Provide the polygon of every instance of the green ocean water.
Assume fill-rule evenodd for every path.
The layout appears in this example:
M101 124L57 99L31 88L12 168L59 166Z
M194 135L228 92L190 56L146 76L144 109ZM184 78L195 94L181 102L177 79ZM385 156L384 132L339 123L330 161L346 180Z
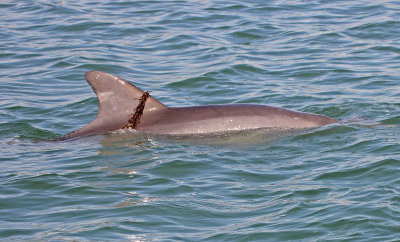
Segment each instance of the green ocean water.
M400 7L395 1L87 1L0 1L0 241L217 241L396 241L400 236ZM165 104L171 106L243 103L263 104L325 115L341 120L338 124L298 133L261 135L255 132L201 137L161 137L109 134L86 137L60 142L48 141L83 126L95 118L97 111L97 98L82 76L90 70L100 70L120 76L141 88Z

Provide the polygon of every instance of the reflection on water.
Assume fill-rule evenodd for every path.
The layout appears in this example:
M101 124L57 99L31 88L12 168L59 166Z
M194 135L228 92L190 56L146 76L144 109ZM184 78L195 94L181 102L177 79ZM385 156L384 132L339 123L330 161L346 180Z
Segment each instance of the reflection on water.
M121 200L113 204L114 207L119 208L129 207L142 205L152 201L165 200L168 198L151 195L148 190L153 190L159 188L164 190L169 186L172 191L183 191L187 189L187 185L183 185L179 180L173 179L160 178L157 171L157 176L151 175L153 171L159 170L165 156L169 163L165 164L163 176L170 173L175 173L183 168L178 161L187 155L181 152L179 147L185 146L189 147L193 145L203 147L201 152L197 155L207 154L215 152L225 148L245 148L254 145L258 145L265 146L281 138L300 133L304 133L306 131L290 130L257 129L236 132L195 135L151 135L133 131L119 131L104 135L99 136L100 146L97 154L103 158L98 161L99 169L107 176L112 177L125 176L125 179L118 179L112 182L108 181L107 186L112 186L125 187ZM96 182L90 181L91 185L104 189L102 182ZM190 169L193 173L197 164L185 164L186 169ZM191 196L184 199L192 200ZM193 170L189 167L194 165ZM175 153L174 149L178 149Z
M100 141L101 146L98 150L100 157L101 155L105 163L102 169L110 171L109 175L124 174L134 177L138 170L146 169L156 165L161 162L153 146L144 136L130 132L130 134L116 134L114 133L102 135ZM133 163L135 167L131 167Z

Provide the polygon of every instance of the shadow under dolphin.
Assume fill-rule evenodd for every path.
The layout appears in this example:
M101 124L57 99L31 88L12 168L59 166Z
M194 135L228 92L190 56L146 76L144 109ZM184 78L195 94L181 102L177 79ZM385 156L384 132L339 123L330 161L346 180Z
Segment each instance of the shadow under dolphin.
M245 104L216 105L185 107L168 107L137 87L119 77L100 71L90 71L85 74L85 78L96 94L98 99L98 112L96 118L85 126L61 137L56 140L64 140L77 137L108 132L123 129L134 130L148 134L163 135L187 135L221 133L256 129L295 130L301 130L314 128L339 122L337 119L315 114L293 111L286 109L263 105Z

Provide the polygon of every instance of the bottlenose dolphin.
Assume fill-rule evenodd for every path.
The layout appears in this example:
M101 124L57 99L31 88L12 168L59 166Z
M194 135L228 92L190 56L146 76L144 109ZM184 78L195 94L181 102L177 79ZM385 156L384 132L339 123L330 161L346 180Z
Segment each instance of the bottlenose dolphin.
M338 120L320 115L293 111L285 109L263 105L243 104L217 105L186 107L168 107L152 97L149 93L145 92L119 77L100 71L90 71L85 74L85 78L96 94L98 99L98 113L94 120L85 126L60 138L62 140L81 136L107 132L122 129L133 129L143 133L180 135L185 134L204 134L264 128L271 129L291 129L296 130L313 128L338 122Z

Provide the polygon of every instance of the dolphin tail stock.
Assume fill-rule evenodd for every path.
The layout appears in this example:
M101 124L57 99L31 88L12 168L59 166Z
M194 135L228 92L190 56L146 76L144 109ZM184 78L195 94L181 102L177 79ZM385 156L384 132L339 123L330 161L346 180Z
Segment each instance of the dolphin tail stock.
M85 126L77 130L67 134L55 140L64 140L80 136L106 132L120 129L127 126L131 120L129 116L134 116L136 107L142 106L142 109L140 115L145 111L153 112L167 108L166 106L150 96L148 92L145 92L121 78L105 72L97 71L90 71L85 74L85 78L97 96L98 100L98 112L96 118L91 122ZM145 107L143 102L145 96Z

